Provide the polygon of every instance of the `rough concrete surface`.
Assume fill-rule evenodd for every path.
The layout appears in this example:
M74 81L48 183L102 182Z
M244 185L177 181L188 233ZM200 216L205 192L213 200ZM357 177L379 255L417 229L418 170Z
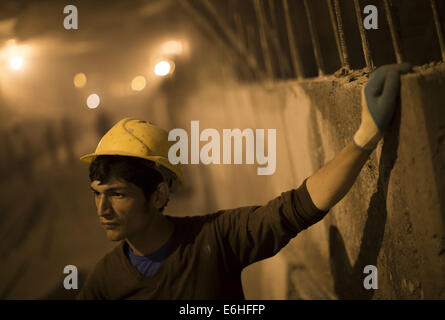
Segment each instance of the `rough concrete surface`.
M277 279L281 279L283 271L289 274L287 285L276 291L290 298L319 299L444 299L444 260L443 195L443 144L443 112L440 108L443 100L444 66L439 66L403 76L400 113L396 115L391 129L365 166L351 191L330 213L322 222L297 236L276 259ZM271 177L259 177L250 169L225 168L217 166L206 168L205 183L210 183L214 205L208 208L236 206L264 202L282 191L299 185L304 179L329 160L349 141L360 122L360 91L366 80L365 75L354 79L329 77L310 81L282 83L276 86L253 86L245 88L228 88L221 97L218 90L207 90L205 95L196 95L178 116L186 124L188 119L204 119L202 127L222 128L229 122L233 128L277 128L277 172ZM253 298L276 298L281 296L272 290L273 282L269 271L273 262L251 267L244 275L247 296ZM379 290L367 290L363 289L364 269L365 265L376 265L379 272ZM253 284L258 277L271 280ZM249 290L249 280L255 289ZM250 185L263 186L252 189ZM283 259L289 262L283 266ZM203 112L201 105L207 106Z

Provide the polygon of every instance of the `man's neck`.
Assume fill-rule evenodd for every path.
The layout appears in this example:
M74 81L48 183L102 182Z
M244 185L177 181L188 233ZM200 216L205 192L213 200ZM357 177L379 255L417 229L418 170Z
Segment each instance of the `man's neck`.
M174 227L172 222L165 217L161 213L161 216L150 224L146 231L136 236L126 239L127 243L135 254L140 256L144 256L152 253L156 251L164 245L170 238L173 232Z

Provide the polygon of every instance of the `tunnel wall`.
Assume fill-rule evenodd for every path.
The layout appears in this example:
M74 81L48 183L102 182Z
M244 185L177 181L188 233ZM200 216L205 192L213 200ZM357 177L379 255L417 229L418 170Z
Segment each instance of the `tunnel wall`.
M239 86L235 81L215 82L207 81L187 95L180 96L181 104L172 104L168 96L161 94L150 97L150 107L142 105L130 110L109 105L108 112L97 113L73 111L44 117L40 115L24 118L13 125L17 113L10 112L8 126L2 128L2 171L5 175L1 187L3 196L1 234L3 239L0 250L4 264L1 275L0 292L2 298L72 298L75 293L62 289L64 266L71 264L78 266L80 287L94 265L114 244L107 241L94 213L94 203L89 193L87 167L76 158L94 149L98 140L115 121L127 116L149 120L169 130L175 127L190 130L190 120L200 120L200 131L206 128L223 129L277 129L277 161L275 174L268 176L257 175L257 165L188 165L185 170L187 187L173 196L166 209L166 214L179 216L203 214L226 208L265 203L282 192L299 186L303 180L331 159L349 142L360 121L360 91L367 79L360 74L341 78L328 77L311 80ZM426 68L417 68L414 74L403 76L401 94L401 112L396 116L392 128L365 165L352 189L321 222L302 232L274 257L248 267L242 276L246 297L252 299L395 299L445 299L444 171L445 167L444 145L445 128L443 111L445 72L443 65ZM378 269L378 290L363 290L364 265L375 265Z
M351 190L341 202L337 204L321 222L302 232L277 256L249 267L243 274L246 296L251 299L445 299L444 218L443 203L444 187L440 177L444 177L444 113L443 109L445 73L443 67L419 68L416 73L402 77L401 110L395 117L392 128L370 157ZM277 85L261 85L206 89L193 95L175 116L175 123L189 131L190 120L200 120L200 130L213 127L221 132L223 128L275 128L277 132L277 171L272 176L257 176L255 165L189 165L188 172L193 191L188 207L197 207L197 214L219 209L254 204L263 204L287 189L298 187L302 181L331 159L349 142L360 121L360 91L367 78L360 75L351 79L330 77L300 82L284 82ZM376 265L378 272L378 290L365 290L363 286L365 265ZM203 209L192 203L207 203ZM172 204L171 211L177 212Z

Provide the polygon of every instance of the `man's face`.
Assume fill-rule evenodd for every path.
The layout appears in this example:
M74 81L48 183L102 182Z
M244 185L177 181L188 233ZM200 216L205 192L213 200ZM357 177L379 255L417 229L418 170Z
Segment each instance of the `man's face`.
M95 201L100 222L106 231L106 234L109 240L118 241L133 237L146 229L150 222L154 212L143 192L142 189L131 183L111 177L107 182L102 184L97 180L93 181L90 186L95 196Z

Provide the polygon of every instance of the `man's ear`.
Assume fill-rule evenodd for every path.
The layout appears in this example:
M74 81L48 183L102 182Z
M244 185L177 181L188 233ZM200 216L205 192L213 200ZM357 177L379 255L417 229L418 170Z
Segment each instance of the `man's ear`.
M163 208L167 203L169 198L169 188L167 183L163 182L159 183L161 184L158 184L157 188L154 194L154 206L159 209Z

